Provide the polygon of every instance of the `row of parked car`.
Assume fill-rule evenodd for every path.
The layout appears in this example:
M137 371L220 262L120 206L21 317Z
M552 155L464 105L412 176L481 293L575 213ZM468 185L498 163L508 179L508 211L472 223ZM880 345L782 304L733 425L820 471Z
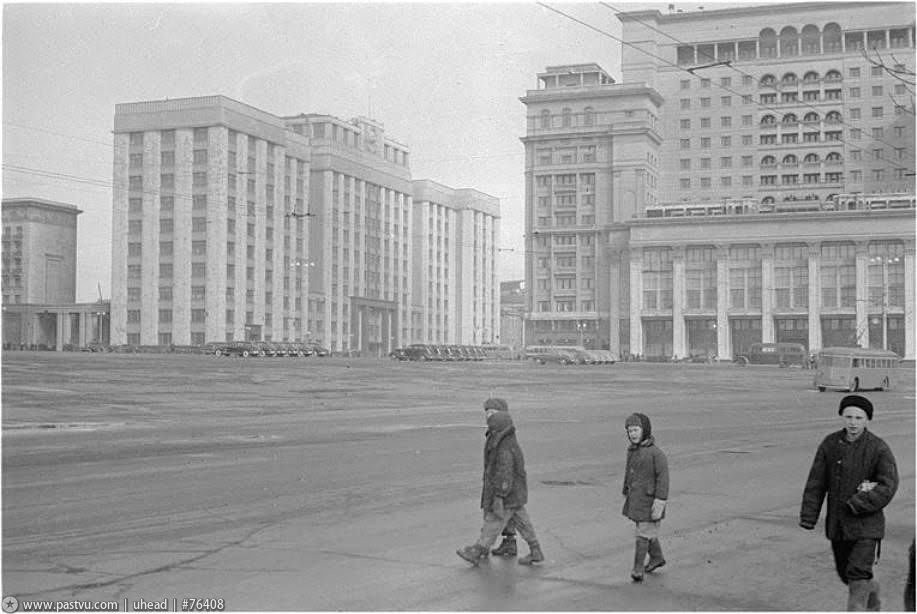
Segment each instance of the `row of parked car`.
M330 355L330 350L318 344L301 342L234 341L235 342L214 343L208 344L211 353L216 356L265 357L306 357L311 356L326 357Z
M551 363L565 365L584 365L613 364L617 361L612 351L607 350L586 349L581 346L527 346L525 350L525 358L540 364Z
M393 359L401 361L482 361L489 358L488 353L481 346L459 345L410 344L409 346L393 350L389 356Z

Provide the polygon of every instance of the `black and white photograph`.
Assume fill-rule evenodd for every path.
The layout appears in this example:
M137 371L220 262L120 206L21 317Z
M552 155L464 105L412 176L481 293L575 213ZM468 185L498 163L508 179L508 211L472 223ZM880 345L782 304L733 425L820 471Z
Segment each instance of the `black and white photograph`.
M2 353L0 357L0 606L4 612L338 612L915 611L915 375L917 3L900 1L536 2L4 2L2 6Z

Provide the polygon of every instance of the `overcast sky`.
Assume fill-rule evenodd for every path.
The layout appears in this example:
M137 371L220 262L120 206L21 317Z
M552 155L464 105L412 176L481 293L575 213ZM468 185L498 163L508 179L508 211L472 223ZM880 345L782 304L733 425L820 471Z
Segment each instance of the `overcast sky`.
M222 94L279 116L313 111L346 119L369 114L384 124L387 134L411 148L414 179L431 179L454 188L472 187L501 199L502 245L512 251L501 252L500 280L523 277L523 145L525 106L517 99L537 86L536 74L551 64L597 62L620 81L620 43L533 3L430 4L373 3L369 4L181 4L5 4L3 14L3 198L31 196L72 203L84 211L79 220L77 301L97 300L99 283L105 298L110 296L112 128L115 103ZM621 27L612 10L600 4L561 4L557 7L617 36ZM666 7L665 3L625 4L609 0L608 4L628 10Z

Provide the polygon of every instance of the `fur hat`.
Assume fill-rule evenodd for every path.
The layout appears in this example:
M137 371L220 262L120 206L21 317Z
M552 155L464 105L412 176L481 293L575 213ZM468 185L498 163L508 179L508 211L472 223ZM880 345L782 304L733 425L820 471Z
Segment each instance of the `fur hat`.
M862 410L866 413L868 420L872 420L874 408L871 402L863 396L857 395L847 395L840 402L838 411L838 415L842 415L845 408L848 407L856 407Z
M488 398L484 403L483 407L485 411L490 410L494 410L506 412L508 411L508 405L507 401L501 398Z
M629 426L640 426L642 429L642 440L648 438L651 434L651 426L650 419L645 415L641 413L632 413L625 421L625 429Z

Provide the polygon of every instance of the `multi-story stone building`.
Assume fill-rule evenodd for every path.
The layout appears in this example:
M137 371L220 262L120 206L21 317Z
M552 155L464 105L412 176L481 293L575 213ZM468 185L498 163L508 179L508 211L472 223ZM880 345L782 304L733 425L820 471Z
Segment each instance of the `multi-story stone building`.
M10 198L2 200L2 224L3 345L7 348L52 348L60 350L66 346L79 347L93 341L107 341L108 303L76 303L77 237L77 218L83 212L74 205L37 198Z
M348 121L327 115L306 114L285 118L287 127L310 138L311 147L310 229L308 266L310 285L307 326L310 336L322 340L335 350L356 350L374 355L387 352L411 339L412 318L411 254L412 210L410 167L410 154L407 147L386 136L383 125L363 117Z
M310 153L307 138L286 129L283 119L222 96L117 104L114 122L114 155L111 341L146 345L191 344L238 339L302 340L309 280L303 264L307 258L305 205L309 188Z
M884 346L914 358L914 149L912 99L904 95L892 71L914 71L914 30L901 3L807 3L663 15L656 11L620 14L624 27L623 84L615 84L594 65L555 66L539 76L539 87L521 100L528 106L526 181L527 284L531 288L526 337L543 343L569 337L570 329L597 326L588 342L625 354L663 357L708 354L730 359L755 341L800 341L812 350L829 345ZM557 220L574 201L578 214L586 195L578 189L573 200L557 189L560 176L581 176L585 171L606 175L611 181L596 180L596 272L571 269L567 233ZM595 312L570 313L570 294L581 300L590 283L598 287ZM604 136L605 157L594 162L582 138L590 133ZM874 200L837 197L847 192L905 192L905 196ZM642 128L621 139L622 119L642 119ZM604 119L593 98L600 96L609 101ZM623 96L628 88L641 88L634 97ZM619 156L625 143L635 154Z
M499 226L499 203L497 199L473 189L453 189L429 180L420 180L413 183L414 205L414 285L416 289L417 311L424 314L415 338L427 343L476 345L493 343L500 335L497 265Z
M426 305L417 306L413 276L418 217L414 209L408 147L386 136L382 124L363 117L347 121L329 115L307 114L279 117L222 96L120 104L116 106L113 217L112 342L146 345L191 344L228 340L319 341L333 350L382 355L423 335ZM477 192L458 190L455 199L454 244L459 245L466 224L468 250L455 252L454 300L447 303L442 318L459 325L467 319L494 330L484 316L499 303L485 294L493 289L496 226L467 212L484 210L492 217L498 214L497 200ZM462 290L462 267L481 274L481 285ZM479 303L469 301L477 290L482 293Z

